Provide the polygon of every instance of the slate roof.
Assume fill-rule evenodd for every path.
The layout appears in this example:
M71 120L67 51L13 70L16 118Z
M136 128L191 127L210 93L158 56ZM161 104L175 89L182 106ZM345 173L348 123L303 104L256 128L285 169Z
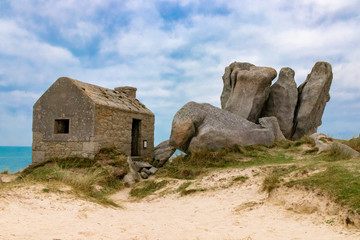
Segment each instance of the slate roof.
M96 104L109 107L120 109L125 111L141 113L145 114L154 115L145 105L141 103L138 99L129 97L126 92L121 92L114 90L83 82L74 79L66 78L72 82L80 89Z

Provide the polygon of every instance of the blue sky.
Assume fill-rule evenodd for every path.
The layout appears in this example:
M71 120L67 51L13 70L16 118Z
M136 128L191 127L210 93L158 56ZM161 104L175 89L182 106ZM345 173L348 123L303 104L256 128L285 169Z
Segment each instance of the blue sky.
M256 65L273 67L279 72L282 67L290 67L295 70L295 78L298 85L303 82L316 61L327 61L332 64L334 77L330 93L332 97L325 110L323 124L318 130L333 137L350 138L360 133L360 1L354 0L270 0L266 1L254 0L231 1L227 0L208 1L196 0L161 0L157 1L141 0L94 0L90 1L74 0L20 0L0 0L0 145L11 146L21 145L30 146L32 141L32 105L57 78L64 76L110 88L127 85L138 87L137 97L156 114L155 143L166 140L170 134L172 119L177 110L189 101L207 102L219 107L224 68L233 61L250 62Z

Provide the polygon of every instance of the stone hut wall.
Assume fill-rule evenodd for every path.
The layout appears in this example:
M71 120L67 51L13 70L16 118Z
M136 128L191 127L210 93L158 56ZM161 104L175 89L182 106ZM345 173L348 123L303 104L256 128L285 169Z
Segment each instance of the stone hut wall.
M143 160L151 160L153 156L154 138L154 116L152 115L127 111L96 105L95 110L95 143L97 150L106 147L117 147L127 155L131 156L131 147L132 127L133 119L140 120L140 135L139 140L140 144L139 149L139 154ZM147 147L145 150L142 143L145 139L147 142Z
M154 115L143 105L135 99L136 93L136 88L126 87L123 89L131 91L125 94L112 90L103 88L93 85L84 83L68 78L59 78L39 99L35 104L33 110L33 130L32 163L37 163L45 161L52 158L63 158L71 156L94 158L95 154L102 148L107 147L116 147L123 151L126 155L131 155L132 127L133 119L140 120L139 143L139 155L145 160L152 160L154 140ZM147 148L143 148L143 141L147 140ZM118 100L124 98L128 101L120 100Z
M32 163L37 163L45 161L52 158L64 158L74 156L83 157L94 158L95 154L97 153L98 149L94 148L94 144L92 142L74 141L52 141L44 140L42 132L33 132L32 159ZM89 137L92 139L94 137Z

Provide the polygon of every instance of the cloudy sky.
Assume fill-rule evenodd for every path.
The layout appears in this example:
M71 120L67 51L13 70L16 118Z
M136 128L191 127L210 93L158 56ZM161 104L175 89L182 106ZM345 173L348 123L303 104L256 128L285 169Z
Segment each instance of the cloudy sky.
M32 105L57 78L64 76L110 88L127 85L138 87L137 97L156 114L155 143L169 138L172 119L177 110L189 101L207 102L219 107L224 68L233 61L250 62L256 65L273 67L278 71L283 67L290 67L296 71L295 79L298 84L303 82L316 61L327 61L332 64L334 76L331 92L331 101L327 104L323 119L323 124L319 130L333 137L352 138L360 133L360 0L269 0L265 1L255 0L213 0L93 0L89 1L75 0L0 0L0 145L11 146L30 146L32 141Z

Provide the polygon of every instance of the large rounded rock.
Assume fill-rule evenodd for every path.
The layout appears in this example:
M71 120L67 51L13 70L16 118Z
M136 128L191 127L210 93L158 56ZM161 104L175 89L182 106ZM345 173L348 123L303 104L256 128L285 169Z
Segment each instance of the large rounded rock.
M270 91L271 82L276 77L277 73L275 69L266 67L258 67L248 63L240 63L234 62L228 67L226 69L223 77L224 85L223 91L221 97L222 108L250 121L257 122L265 103L268 98Z
M307 77L306 81L299 86L298 90L299 94L298 105L295 115L294 133L292 137L293 140L296 140L300 138L305 135L310 135L316 132L318 127L322 124L321 120L326 104L330 100L330 96L329 92L332 81L333 76L332 72L332 68L330 64L326 62L317 62L314 66L311 72Z
M298 100L298 92L296 83L294 79L295 73L291 68L282 68L280 71L278 80L271 86L270 91L269 97L264 107L262 115L266 117L273 116L277 118L281 130L284 136L288 139L290 139L292 135L294 116L296 107Z
M256 124L234 114L205 103L201 104L193 102L189 102L182 107L175 115L172 124L172 129L170 139L170 145L185 152L190 152L196 149L201 149L216 150L228 146L239 145L243 146L257 144L271 145L274 141L275 137L273 125L271 127L265 128L260 125Z

